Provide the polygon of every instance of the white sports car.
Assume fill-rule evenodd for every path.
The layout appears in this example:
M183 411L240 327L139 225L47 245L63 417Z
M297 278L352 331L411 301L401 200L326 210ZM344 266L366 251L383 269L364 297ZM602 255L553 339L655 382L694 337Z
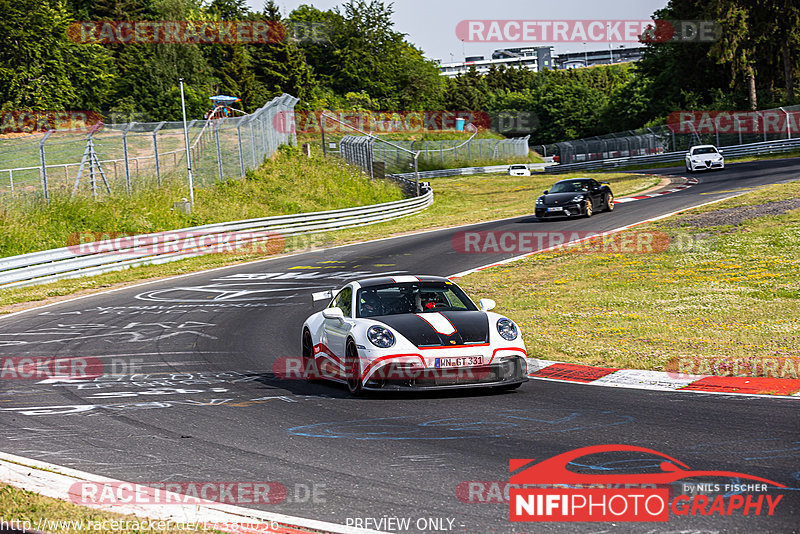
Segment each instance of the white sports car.
M719 150L713 145L698 145L690 148L685 157L685 164L687 172L694 172L698 170L724 169L724 158L721 150Z
M457 285L446 278L431 276L395 276L365 279L350 282L334 294L330 291L314 293L313 300L331 299L327 308L310 316L302 327L302 356L307 378L331 380L346 383L351 393L357 395L366 390L446 389L478 386L513 390L527 380L526 349L517 326L510 319L489 311L496 305L491 299L481 299L479 309Z
M508 175L513 176L531 176L531 172L527 165L521 164L516 164L514 165L510 165L508 169Z

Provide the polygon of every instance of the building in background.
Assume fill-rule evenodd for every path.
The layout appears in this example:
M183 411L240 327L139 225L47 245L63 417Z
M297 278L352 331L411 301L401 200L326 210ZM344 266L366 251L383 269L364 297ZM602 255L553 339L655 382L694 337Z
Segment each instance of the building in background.
M474 66L478 74L486 74L492 66L521 67L537 72L546 69L569 69L636 61L641 58L644 48L637 46L631 47L607 48L598 50L573 52L569 51L556 55L552 46L542 47L512 48L498 49L493 52L491 59L486 59L482 56L473 56L465 58L464 62L438 63L441 75L449 77L454 77L467 72Z

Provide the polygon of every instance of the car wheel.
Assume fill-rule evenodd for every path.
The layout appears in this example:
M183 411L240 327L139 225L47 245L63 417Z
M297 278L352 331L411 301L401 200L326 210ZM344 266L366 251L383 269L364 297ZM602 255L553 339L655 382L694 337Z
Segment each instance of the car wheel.
M302 356L303 376L309 381L313 381L319 379L319 373L314 356L313 338L307 329L303 331L302 342Z
M693 173L694 171L692 167L688 164L686 166L686 171L689 173Z
M590 218L593 214L593 207L591 199L587 199L586 201L585 212L585 217Z
M360 359L355 344L351 341L347 343L345 360L345 364L347 376L347 385L351 395L358 396L363 393L363 384L361 378L361 371Z
M614 198L612 193L608 193L605 197L605 203L604 201L605 210L610 212L614 210Z

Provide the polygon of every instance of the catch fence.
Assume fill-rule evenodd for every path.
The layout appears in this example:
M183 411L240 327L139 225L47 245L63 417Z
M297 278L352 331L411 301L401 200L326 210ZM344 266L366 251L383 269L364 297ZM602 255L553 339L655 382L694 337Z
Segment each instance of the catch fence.
M50 198L56 195L91 195L96 198L102 195L130 192L136 189L158 187L169 176L177 173L186 174L186 153L183 121L155 123L98 124L83 131L70 130L66 131L55 130L16 138L0 140L0 200L15 201L21 198ZM187 123L195 186L202 186L224 179L243 177L247 170L256 168L282 144L296 144L294 129L276 125L277 121L294 121L294 107L299 99L284 93L250 115L191 121Z
M670 115L667 125L649 127L545 145L533 145L544 156L557 156L560 164L574 164L620 158L648 156L687 151L693 145L710 144L720 147L730 147L784 140L800 137L800 105L749 112L676 112Z

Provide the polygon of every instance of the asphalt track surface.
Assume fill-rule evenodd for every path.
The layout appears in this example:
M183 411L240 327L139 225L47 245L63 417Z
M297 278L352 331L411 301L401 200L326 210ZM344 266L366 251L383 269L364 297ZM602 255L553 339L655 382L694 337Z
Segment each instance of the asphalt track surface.
M694 530L738 532L793 532L800 526L800 419L796 400L609 388L534 380L509 393L447 393L351 398L341 386L280 380L271 373L277 358L299 355L299 327L312 310L309 294L355 276L386 272L449 275L515 255L457 253L450 244L454 230L442 230L228 268L101 294L0 319L0 355L11 356L100 358L114 379L69 383L39 383L35 380L3 380L0 384L0 448L6 452L132 482L275 481L287 487L287 499L280 504L247 506L338 523L391 516L411 519L411 533L420 518L452 518L452 532L658 532ZM695 469L736 471L767 478L789 486L773 517L671 517L670 523L509 523L507 503L462 503L456 491L462 481L508 481L509 458L545 459L578 447L615 443L648 447L677 458ZM739 193L752 187L800 178L800 159L733 164L723 171L699 175L700 184L670 195L618 205L616 210L587 219L537 222L530 216L471 226L470 230L603 231ZM653 459L591 458L579 468L595 474L652 472ZM684 169L668 168L653 173L680 174ZM317 503L307 495L315 487Z

